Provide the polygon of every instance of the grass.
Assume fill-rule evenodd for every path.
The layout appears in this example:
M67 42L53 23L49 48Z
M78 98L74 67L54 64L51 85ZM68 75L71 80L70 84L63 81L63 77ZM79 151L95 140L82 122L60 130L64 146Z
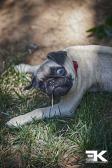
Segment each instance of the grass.
M16 73L12 67L7 69L2 75L0 79L0 112L1 117L0 122L0 162L0 167L3 168L58 168L76 168L80 167L97 168L103 167L108 168L112 168L112 94L108 93L88 93L84 96L82 101L80 105L75 113L74 118L62 119L57 119L57 118L41 121L33 121L33 123L20 127L17 129L11 129L5 126L6 121L13 117L30 111L36 108L46 106L52 102L48 97L39 91L33 90L27 91L23 91L23 89L28 83L30 79L30 76L24 74L20 74ZM107 150L107 154L105 156L108 160L108 164L89 164L85 163L86 156L85 155L85 150Z

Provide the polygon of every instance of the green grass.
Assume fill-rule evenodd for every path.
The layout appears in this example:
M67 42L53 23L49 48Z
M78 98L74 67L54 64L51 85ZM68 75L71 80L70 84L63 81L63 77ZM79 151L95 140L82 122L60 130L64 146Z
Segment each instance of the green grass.
M24 88L28 83L31 77L24 74L19 74L14 71L13 68L9 68L0 78L0 118L0 158L0 167L3 168L48 168L69 167L73 168L80 167L96 168L103 167L112 167L112 94L106 93L88 93L84 96L82 101L80 105L75 113L74 118L62 119L57 119L57 118L41 121L33 121L33 123L23 126L17 129L11 129L5 126L6 121L13 117L30 111L36 108L46 106L51 103L47 96L39 91L33 90L27 91L23 91ZM107 150L107 154L105 157L109 160L108 164L85 164L85 150Z

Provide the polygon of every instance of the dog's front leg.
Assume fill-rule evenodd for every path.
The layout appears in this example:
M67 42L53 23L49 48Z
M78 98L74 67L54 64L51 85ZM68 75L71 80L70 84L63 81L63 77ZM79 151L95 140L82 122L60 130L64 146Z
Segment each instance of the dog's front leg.
M61 117L66 116L70 116L68 117L72 116L72 115L74 111L77 107L80 102L81 98L82 98L82 94L78 93L80 94L73 96L75 95L70 96L70 95L63 98L59 104L56 104L52 107L41 108L34 110L33 111L23 115L17 116L19 117L15 117L8 121L7 124L9 127L14 126L16 127L21 126L27 123L29 123L34 120L32 119L38 120L47 118L51 118L57 116Z
M67 115L69 114L65 112L67 112L66 110L70 111L68 110L70 109L66 109L65 106L59 105L61 104L57 104L52 107L41 108L34 110L33 111L23 115L21 115L17 117L15 117L8 121L7 124L9 127L13 126L17 127L23 125L27 123L29 123L33 120L35 119L38 120L47 118L51 118L56 116L60 116Z
M17 127L23 125L27 123L29 123L33 120L39 120L41 119L54 117L56 114L56 116L61 114L61 113L58 108L58 105L54 105L53 109L52 107L41 108L34 110L33 111L23 115L21 115L17 117L15 117L8 121L7 124L9 127L13 126Z
M37 71L40 66L41 65L32 65L24 64L20 64L18 65L17 65L14 67L17 72L22 73L33 73Z

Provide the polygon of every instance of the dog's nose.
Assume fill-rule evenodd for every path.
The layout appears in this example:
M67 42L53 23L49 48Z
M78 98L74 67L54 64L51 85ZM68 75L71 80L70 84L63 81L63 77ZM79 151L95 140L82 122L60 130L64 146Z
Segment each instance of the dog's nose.
M47 83L48 86L53 87L54 87L55 84L55 80L53 79L49 79Z

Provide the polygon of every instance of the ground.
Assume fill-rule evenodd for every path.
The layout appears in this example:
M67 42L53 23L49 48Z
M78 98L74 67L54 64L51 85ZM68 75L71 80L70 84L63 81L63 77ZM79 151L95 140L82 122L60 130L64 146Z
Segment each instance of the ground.
M112 166L112 115L111 117L112 109L111 103L112 99L112 95L108 93L87 93L84 97L80 105L74 114L74 118L63 118L57 119L57 118L41 121L33 121L33 123L18 128L9 128L5 125L6 121L10 118L18 115L23 114L32 110L39 107L46 106L51 103L47 96L40 92L35 90L27 91L23 91L25 86L27 85L30 79L30 76L25 77L25 74L20 74L16 73L12 67L3 73L0 80L0 105L1 117L0 124L1 128L0 133L1 137L0 139L1 143L0 147L1 163L1 168L12 168L41 167L45 168L48 167L62 167L66 168L87 167L101 167L102 165L98 164L99 165L91 164L89 165L85 163L85 150L107 150L106 160L108 158L109 163L103 165L103 167L107 168Z
M17 129L13 129L6 127L5 123L11 118L30 111L39 107L46 106L51 103L47 96L40 92L35 90L27 91L22 91L30 79L30 75L26 77L24 74L19 74L14 71L13 65L22 62L27 62L32 64L36 64L42 62L48 52L54 50L60 49L68 46L81 44L82 45L93 44L112 45L111 39L107 39L99 40L93 37L88 37L87 30L96 25L103 22L105 18L111 14L112 4L110 0L92 0L94 1L86 0L60 0L62 1L54 0L34 0L30 1L26 0L22 1L4 0L0 2L0 72L3 72L0 78L0 156L0 168L38 168L42 167L45 168L49 167L53 168L71 168L86 167L90 168L95 167L100 168L98 167L112 168L112 94L108 93L91 93L87 92L78 108L74 113L74 117L66 119L64 118L57 119L57 118L41 121L33 121L33 123L26 125ZM107 150L106 158L109 162L106 164L85 164L85 158L86 160L85 150L96 150L100 151L104 149ZM30 52L29 49L32 43L36 43L37 47L35 52Z

